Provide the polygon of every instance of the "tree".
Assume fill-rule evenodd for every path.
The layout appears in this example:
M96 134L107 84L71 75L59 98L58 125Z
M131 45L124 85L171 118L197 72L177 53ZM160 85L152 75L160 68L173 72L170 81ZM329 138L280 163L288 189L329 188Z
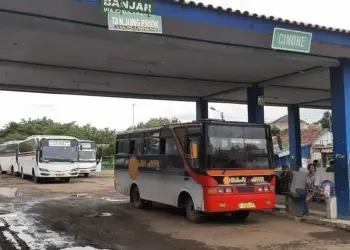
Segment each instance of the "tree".
M98 129L93 127L89 124L82 126L78 126L75 122L65 123L59 123L45 117L41 119L27 119L29 120L22 119L19 123L11 122L4 126L4 128L0 130L0 143L13 140L22 140L32 135L64 135L76 137L80 139L90 140L94 141L98 144L103 144L107 145L102 152L103 152L103 157L109 157L113 156L115 146L116 131L107 128L103 129Z
M329 111L325 111L321 119L318 121L316 123L321 125L322 129L331 129L332 117L332 113Z
M135 127L136 129L147 128L157 127L167 125L180 123L181 122L177 119L179 118L171 118L171 119L163 117L158 117L160 118L152 118L150 119L146 122L145 123L143 122L138 123ZM131 129L132 129L132 127L128 128Z
M272 136L276 136L280 134L281 130L275 126L271 128L271 132Z

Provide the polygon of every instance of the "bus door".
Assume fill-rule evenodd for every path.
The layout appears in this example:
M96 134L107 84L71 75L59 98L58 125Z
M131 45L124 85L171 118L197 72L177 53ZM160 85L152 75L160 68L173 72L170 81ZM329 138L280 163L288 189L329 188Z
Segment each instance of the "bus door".
M96 172L99 172L99 174L102 170L102 148L98 146L97 145L96 152Z

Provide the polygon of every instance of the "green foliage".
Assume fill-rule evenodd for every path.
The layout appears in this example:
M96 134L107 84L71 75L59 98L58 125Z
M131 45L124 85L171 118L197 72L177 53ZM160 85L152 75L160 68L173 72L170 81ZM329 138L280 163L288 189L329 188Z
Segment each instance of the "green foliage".
M173 118L169 119L164 117L161 117L157 118L152 118L150 119L146 122L145 123L143 122L138 123L135 127L136 129L149 128L162 126L167 125L180 123L180 122L177 118ZM132 127L128 128L131 129L132 129Z
M331 124L332 120L332 113L329 111L325 111L321 119L316 123L319 124L320 124L323 130L324 129L330 129Z
M3 127L0 131L0 144L6 141L15 140L22 140L32 135L64 135L76 137L80 139L90 140L94 141L98 144L105 144L103 151L103 157L113 156L114 153L116 132L115 130L111 130L107 128L103 129L98 129L93 127L89 124L82 126L78 126L75 122L67 123L59 123L45 117L41 119L27 119L29 120L22 119L19 123L11 122Z

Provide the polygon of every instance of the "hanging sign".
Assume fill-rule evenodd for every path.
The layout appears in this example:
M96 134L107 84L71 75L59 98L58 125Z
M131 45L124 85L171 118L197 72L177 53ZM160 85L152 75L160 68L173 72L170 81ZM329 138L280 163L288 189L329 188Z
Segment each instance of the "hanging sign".
M147 15L129 14L125 14L109 12L108 15L108 24L109 30L125 31L132 32L154 33L161 34L162 32L162 20L161 16Z
M101 7L103 12L123 13L128 14L143 14L150 15L154 13L154 4L153 0L102 0L101 3Z
M312 33L286 29L279 28L275 28L273 34L272 43L271 47L274 49L290 51L305 53L309 53L311 48L312 38Z

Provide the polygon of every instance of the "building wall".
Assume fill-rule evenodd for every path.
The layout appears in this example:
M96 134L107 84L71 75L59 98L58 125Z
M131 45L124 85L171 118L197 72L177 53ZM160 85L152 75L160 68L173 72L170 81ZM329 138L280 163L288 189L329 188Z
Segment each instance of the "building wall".
M316 145L320 145L324 146L329 145L333 143L333 137L332 132L328 131L326 131L317 139L316 139L312 145L312 147ZM321 163L322 158L322 154L319 152L314 152L314 150L312 150L312 154L311 156L313 160L319 160Z

